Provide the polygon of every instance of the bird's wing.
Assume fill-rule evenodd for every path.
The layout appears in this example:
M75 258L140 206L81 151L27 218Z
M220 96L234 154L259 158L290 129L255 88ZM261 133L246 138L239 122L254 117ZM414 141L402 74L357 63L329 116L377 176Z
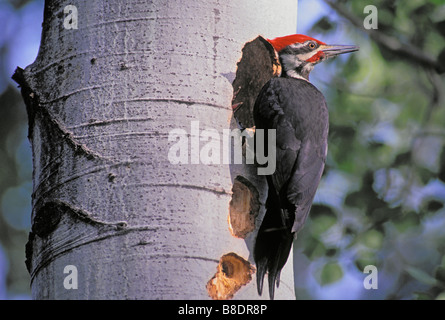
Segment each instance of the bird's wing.
M287 200L295 206L295 217L292 229L292 232L298 232L304 224L308 215L317 189L325 166L325 158L317 152L320 147L309 141L303 141L299 150L297 161L296 161L292 175L289 180L287 188Z

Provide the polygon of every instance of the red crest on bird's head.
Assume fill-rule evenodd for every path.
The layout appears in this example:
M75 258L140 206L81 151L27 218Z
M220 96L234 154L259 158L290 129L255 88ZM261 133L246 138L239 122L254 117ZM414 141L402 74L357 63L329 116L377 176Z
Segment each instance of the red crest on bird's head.
M301 34L292 34L294 35L282 36L284 37L279 37L272 39L268 39L268 43L269 41L277 52L278 52L282 50L288 46L295 43L301 43L310 40L314 41L320 44L321 45L325 45L325 43L311 37Z

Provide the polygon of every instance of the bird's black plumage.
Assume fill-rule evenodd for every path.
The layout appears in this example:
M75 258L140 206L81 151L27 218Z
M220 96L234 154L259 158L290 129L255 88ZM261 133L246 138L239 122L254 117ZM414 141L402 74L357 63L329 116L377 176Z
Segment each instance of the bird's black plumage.
M280 273L288 258L295 234L301 229L309 213L315 193L323 172L327 151L328 121L328 111L324 97L318 89L306 80L288 77L271 78L264 86L257 97L253 112L256 129L276 129L276 171L267 177L269 190L266 205L266 213L258 233L254 250L254 257L257 267L257 279L258 291L261 296L263 286L264 274L268 273L270 299L273 299L275 285L278 286Z

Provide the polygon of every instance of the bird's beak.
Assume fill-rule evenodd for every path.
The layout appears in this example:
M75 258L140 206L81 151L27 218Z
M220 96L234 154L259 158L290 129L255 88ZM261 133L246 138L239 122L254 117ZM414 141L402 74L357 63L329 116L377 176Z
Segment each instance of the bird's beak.
M323 45L319 47L321 47L321 51L324 53L327 58L332 57L334 57L340 54L352 52L360 50L358 46L348 45Z

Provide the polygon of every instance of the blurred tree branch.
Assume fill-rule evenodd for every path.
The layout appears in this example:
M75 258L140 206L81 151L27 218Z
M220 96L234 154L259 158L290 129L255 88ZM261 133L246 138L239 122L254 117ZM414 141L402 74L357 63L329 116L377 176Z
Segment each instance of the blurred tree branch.
M431 100L429 108L428 108L422 123L424 125L428 123L431 118L433 110L434 109L440 106L443 99L443 87L441 79L439 75L435 72L433 72L430 68L426 73L431 84L433 88L433 93L431 97Z
M393 53L403 57L416 64L420 64L425 67L436 70L439 73L443 72L440 65L439 60L428 53L423 51L414 45L410 43L403 42L396 38L385 34L377 29L370 29L368 30L363 28L363 20L356 16L342 5L332 0L323 0L327 4L339 14L348 20L355 26L364 30L373 40Z

